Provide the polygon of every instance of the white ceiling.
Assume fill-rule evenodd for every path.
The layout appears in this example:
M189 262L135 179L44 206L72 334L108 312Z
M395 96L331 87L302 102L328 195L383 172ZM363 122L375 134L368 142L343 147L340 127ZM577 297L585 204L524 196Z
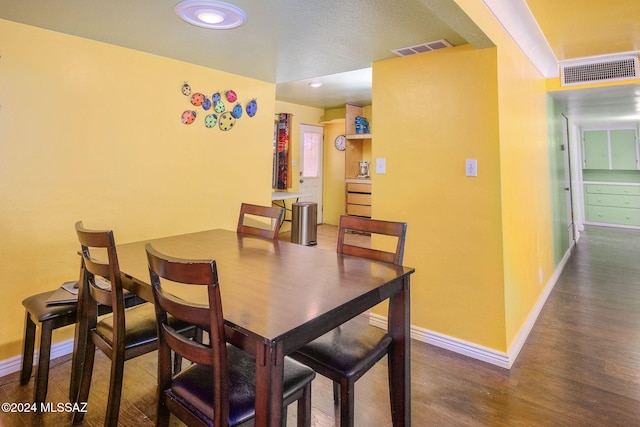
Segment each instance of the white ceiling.
M571 117L583 128L602 128L626 126L640 123L640 83L614 86L600 87L568 91L558 91L551 94L553 98L565 105Z
M367 104L371 101L371 62L394 57L392 49L443 39L455 46L469 42L478 48L493 46L491 42L452 0L329 0L321 1L281 0L232 0L248 14L247 24L234 30L205 30L182 22L174 13L177 0L1 0L0 18L117 45L275 83L278 100L324 108L339 106L347 102ZM638 7L629 8L629 2L621 1L604 3L594 0L564 0L579 6L587 2L589 7L559 7L556 0L483 0L486 5L500 5L523 16L505 18L494 12L514 37L519 37L518 28L525 28L526 39L518 41L525 52L547 51L545 69L554 69L558 57L566 58L567 52L576 51L588 54L590 43L577 48L575 44L599 31L611 38L611 27L618 21L628 23L620 26L615 36L622 40L637 40L640 32ZM572 118L585 125L600 123L619 123L621 118L639 120L640 88L636 85L556 92L552 95L569 108ZM311 81L319 81L325 84L317 89L309 87ZM608 22L601 28L594 24L597 17ZM533 43L529 36L540 28L548 33L539 32ZM613 48L621 44L607 43Z

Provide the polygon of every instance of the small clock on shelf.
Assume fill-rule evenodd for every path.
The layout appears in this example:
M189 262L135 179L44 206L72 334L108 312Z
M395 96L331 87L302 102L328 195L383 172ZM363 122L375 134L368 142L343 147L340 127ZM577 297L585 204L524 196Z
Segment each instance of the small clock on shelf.
M345 149L346 143L346 139L344 135L341 135L337 136L334 142L335 148L340 151L344 151Z

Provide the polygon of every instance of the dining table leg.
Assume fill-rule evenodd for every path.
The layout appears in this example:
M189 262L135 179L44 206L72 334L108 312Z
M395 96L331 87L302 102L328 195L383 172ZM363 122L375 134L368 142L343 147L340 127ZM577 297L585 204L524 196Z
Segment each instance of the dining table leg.
M408 274L402 277L402 290L389 299L388 318L388 331L392 338L392 342L389 352L388 369L392 417L393 427L411 427L411 369L410 346L410 279Z
M256 404L255 427L279 426L281 422L283 409L283 398L284 356L281 345L277 344L273 345L263 344L258 346L256 354Z

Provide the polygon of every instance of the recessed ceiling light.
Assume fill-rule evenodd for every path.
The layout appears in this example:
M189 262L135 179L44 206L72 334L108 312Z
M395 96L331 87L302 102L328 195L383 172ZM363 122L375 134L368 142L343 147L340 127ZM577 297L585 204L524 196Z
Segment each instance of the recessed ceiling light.
M202 12L197 15L198 20L208 24L218 24L224 21L224 17L219 14L210 12L211 11L206 11L208 12Z
M314 87L312 88L317 88L322 86L323 84L320 82L312 82L308 84L310 85L308 86Z
M184 0L175 6L175 12L180 18L189 23L200 27L212 29L232 29L244 24L247 18L245 12L241 9L231 4L215 0Z

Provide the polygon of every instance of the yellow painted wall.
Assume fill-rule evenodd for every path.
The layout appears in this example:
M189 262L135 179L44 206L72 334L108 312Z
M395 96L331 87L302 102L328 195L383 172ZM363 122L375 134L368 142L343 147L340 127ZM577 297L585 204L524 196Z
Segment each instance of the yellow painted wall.
M505 31L481 0L454 0L498 47L498 83L500 130L502 200L504 228L506 333L508 349L513 342L540 296L544 286L554 273L551 196L547 132L545 82L544 78ZM538 280L541 271L542 283Z
M633 79L621 81L605 82L593 83L576 85L566 86L562 86L560 77L555 77L546 79L545 84L545 88L547 92L563 91L567 91L591 88L604 87L624 85L635 85L640 84L640 79Z
M346 106L341 106L343 107L329 108L325 109L325 113L322 118L323 122L327 122L336 121L336 122L345 118L346 114Z
M382 219L405 221L408 225L404 264L417 268L412 280L412 325L499 350L505 350L504 287L502 249L496 55L496 49L475 50L467 46L374 63L373 69L373 157L386 158L386 174L373 174L373 216ZM465 159L478 159L479 176L474 178L465 176Z
M546 113L546 95L544 91L544 80L516 47L511 45L500 49L500 132L505 264L505 292L508 345L514 339L537 301L547 281L554 272L550 191L550 176Z
M323 221L327 224L338 225L339 221L339 217L345 213L345 152L336 149L334 143L336 137L345 134L345 124L343 119L338 121L324 124L324 176L323 199L324 212L323 213Z
M415 326L504 352L508 351L529 317L554 269L550 177L546 120L545 80L499 24L483 3L477 0L456 1L494 42L497 48L478 50L468 46L375 63L373 70L373 104L375 119L373 157L387 158L387 175L373 175L373 211L375 217L403 220L409 222L405 264L417 267L412 283L412 322ZM478 159L478 178L464 177L464 159Z
M243 201L270 204L272 151L275 87L271 84L135 51L0 20L0 40L12 42L3 43L0 64L0 239L0 311L9 318L23 319L22 299L32 294L56 288L63 281L78 278L77 242L73 225L80 218L88 227L113 228L120 243L158 236L216 227L235 229L239 205ZM201 90L210 95L215 91L234 89L243 103L256 97L259 110L254 118L243 116L229 132L204 128L202 114L192 126L181 124L181 113L191 105L179 89L186 80L196 92ZM19 326L0 329L0 361L19 354L23 328ZM71 337L68 329L65 334L55 334L55 342Z
M548 147L546 135L544 80L481 2L473 0L458 0L459 4L496 44L496 49L476 52L467 46L415 59L417 65L400 59L374 64L374 110L375 120L373 157L387 157L387 175L374 175L374 216L397 218L401 211L409 221L408 242L405 263L416 267L412 297L413 321L416 326L502 351L508 351L530 315L554 269L551 219ZM463 174L464 158L478 158L479 182L460 180L454 173ZM486 89L486 106L479 102L479 88ZM413 131L411 120L424 122ZM475 191L464 192L471 184L480 187ZM415 150L410 157L403 149L408 146ZM482 218L490 225L478 230ZM478 132L476 126L485 126L485 132ZM438 145L427 144L438 139Z

